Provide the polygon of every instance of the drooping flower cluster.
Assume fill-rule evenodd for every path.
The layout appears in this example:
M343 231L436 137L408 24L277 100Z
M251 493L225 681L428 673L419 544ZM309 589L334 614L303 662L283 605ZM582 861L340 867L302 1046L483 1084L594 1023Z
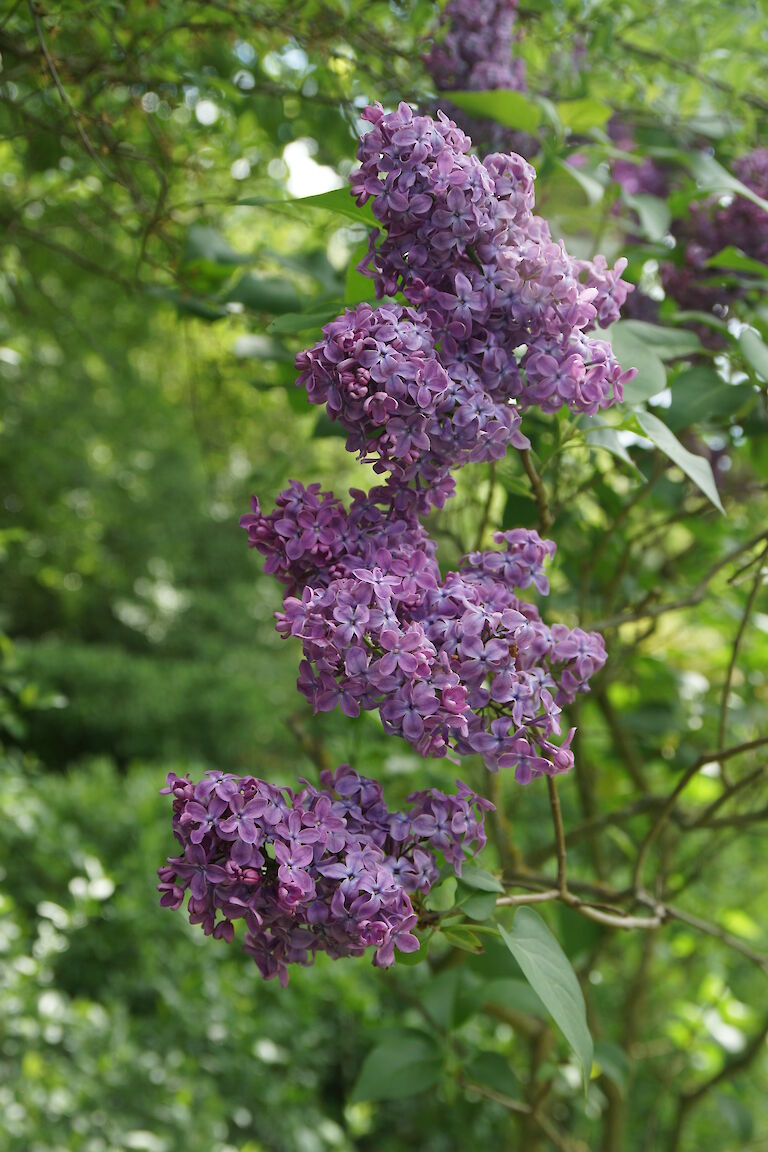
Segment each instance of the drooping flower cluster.
M415 506L392 511L391 521L399 527L388 538L379 531L380 521L372 518L369 532L348 529L363 502L357 497L346 520L342 507L329 493L308 493L298 517L289 522L284 514L286 497L295 502L302 490L294 484L275 512L265 517L255 501L253 514L242 519L251 544L267 556L268 565L290 588L277 622L281 635L300 638L304 656L297 685L318 712L338 708L351 717L363 710L378 710L385 730L406 740L423 756L482 754L488 769L513 768L518 782L569 770L573 762L569 736L558 746L552 739L560 734L560 713L606 660L602 636L559 625L547 627L532 604L520 600L514 592L533 585L541 594L549 591L543 565L556 547L528 529L495 534L500 550L469 554L458 571L441 576L430 540L419 532ZM316 525L332 507L336 520L325 541ZM317 569L307 578L313 556L317 556ZM376 490L382 502L387 489Z
M268 515L263 514L257 497L252 497L252 511L241 518L240 525L248 531L249 545L258 549L266 558L265 571L276 576L292 595L306 588L327 587L334 579L348 577L360 566L375 567L378 551L386 551L393 561L407 564L412 554L423 553L433 563L436 547L418 519L418 513L427 507L418 491L392 485L376 487L368 494L352 489L350 511L330 492L321 492L321 484L311 484L308 488L294 481L277 499L275 511ZM434 493L430 491L428 500L433 503Z
M532 405L552 413L564 405L590 416L620 400L631 372L623 372L608 344L591 330L614 322L631 286L621 279L626 260L610 269L601 258L593 262L574 260L552 237L545 221L533 213L535 172L521 156L494 154L481 161L469 152L472 141L441 113L437 119L416 115L404 104L387 116L378 104L363 113L374 127L362 139L358 152L362 167L350 179L358 204L369 200L383 233L372 233L370 251L361 268L374 278L378 296L403 293L410 307L361 305L325 327L322 340L296 359L310 401L320 404L351 433L348 446L398 480L438 486L452 467L501 457L509 446L526 447L519 415Z
M173 796L173 831L183 850L159 870L162 905L178 910L189 892L188 917L209 935L232 942L237 920L245 921L244 950L252 956L263 977L288 982L288 964L310 965L319 950L336 957L362 955L369 946L374 948L373 964L382 968L393 964L395 951L418 951L416 907L438 877L438 860L441 856L459 875L466 854L480 850L485 843L484 812L493 807L460 782L452 796L435 790L413 793L407 811L389 812L380 785L345 766L323 773L321 789L304 782L300 791L275 787L262 780L209 771L198 783L170 772L166 792Z
M543 623L536 608L516 595L529 586L548 592L543 566L555 545L524 529L496 535L499 550L472 554L443 578L420 517L452 495L451 469L503 455L509 444L524 447L519 415L532 405L551 413L565 405L590 415L620 399L626 378L607 344L592 332L615 321L629 288L620 277L625 263L575 261L552 239L545 221L534 215L534 171L520 156L495 154L481 161L469 152L470 141L449 119L415 116L406 104L387 116L378 104L364 112L373 129L361 140L352 188L359 204L371 199L382 233L373 235L366 265L380 296L402 292L408 304L360 305L324 328L322 341L298 356L299 384L349 432L348 446L387 478L367 495L353 490L349 510L331 493L293 483L267 515L256 500L241 525L287 591L277 626L282 635L300 638L304 653L298 685L317 712L339 707L349 716L376 709L386 730L407 740L424 756L481 754L490 769L512 767L520 783L571 767L570 735L558 745L561 712L605 661L601 636Z
M516 29L518 0L450 0L441 13L436 35L436 43L424 57L424 62L439 92L510 90L524 92L527 88L524 61L512 53L520 34ZM453 103L444 101L442 105L445 111L479 142L496 149L530 152L534 145L533 137L513 131L488 118L470 117Z

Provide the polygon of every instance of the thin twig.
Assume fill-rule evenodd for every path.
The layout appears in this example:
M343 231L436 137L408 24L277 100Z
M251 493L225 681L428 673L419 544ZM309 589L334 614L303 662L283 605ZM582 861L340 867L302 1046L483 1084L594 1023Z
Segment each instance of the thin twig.
M557 869L557 888L560 895L563 899L567 899L568 894L566 872L566 849L561 807L555 781L552 777L547 776L547 783L550 805L552 813L556 847Z
M525 471L530 483L538 509L539 517L539 523L542 533L547 533L551 528L553 521L552 514L549 506L546 492L540 477L532 461L530 449L519 449L519 454Z
M88 154L102 172L111 177L111 175L102 162L88 136L82 124L80 114L72 102L62 83L55 63L50 53L46 43L35 0L28 0L29 9L32 16L38 40L47 68L62 101L70 113L79 136Z
M716 575L733 560L768 537L768 532L763 530L748 541L732 550L712 567L688 596L661 604L638 608L630 612L590 622L590 627L601 630L618 627L624 624L657 617L669 612L696 605L703 600L709 585Z
M495 482L495 461L492 461L489 468L488 489L488 493L483 506L480 522L476 539L475 547L478 551L481 548L488 525L493 497Z
M725 744L728 716L729 700L734 672L737 664L741 646L755 602L761 586L763 574L763 562L768 554L768 544L760 555L751 588L734 642L721 696L717 740L719 747Z

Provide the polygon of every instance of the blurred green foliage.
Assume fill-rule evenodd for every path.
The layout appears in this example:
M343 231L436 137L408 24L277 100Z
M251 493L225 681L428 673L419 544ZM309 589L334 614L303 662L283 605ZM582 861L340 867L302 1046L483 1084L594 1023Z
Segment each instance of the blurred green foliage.
M419 761L371 718L309 717L294 687L298 652L271 628L280 593L245 546L237 521L254 490L266 505L291 477L343 490L371 479L294 387L293 356L343 306L370 291L354 270L364 232L354 218L283 201L344 184L365 101L438 103L418 56L437 15L434 3L344 0L9 4L0 16L0 221L0 475L1 675L0 854L0 1152L391 1152L482 1147L628 1152L765 1149L766 1107L765 751L758 748L694 776L649 860L648 887L682 913L654 933L614 932L561 907L546 913L584 988L597 1059L585 1101L576 1064L506 950L493 943L476 956L438 940L425 961L381 975L360 960L295 972L286 991L260 981L250 961L157 907L154 871L172 848L164 774L218 766L287 783L314 773L320 752L382 778L389 796L453 779L454 765ZM715 354L696 346L671 300L660 301L661 329L622 329L623 357L641 367L631 402L595 427L565 415L528 421L559 544L546 616L605 628L611 656L604 675L570 719L579 725L576 772L560 785L573 883L627 889L638 850L662 799L697 758L766 734L768 620L763 573L768 477L764 297L754 268L731 264L750 289ZM721 186L699 156L712 151L723 166L765 139L765 4L528 2L520 8L532 101L539 119L539 205L576 253L628 254L630 279L655 292L670 218ZM518 458L461 474L458 500L432 523L446 565L497 527L537 524L539 511ZM547 795L493 781L500 817L483 866L551 875L554 866ZM679 175L669 202L627 203L609 175L608 111L634 125L639 155L667 159ZM382 1103L353 1090L365 1058L383 1044L429 1074L430 1090ZM650 441L646 409L713 468L725 516ZM555 1138L504 1106L542 1094ZM481 792L490 785L480 766L461 766ZM579 170L563 163L578 148L588 160Z

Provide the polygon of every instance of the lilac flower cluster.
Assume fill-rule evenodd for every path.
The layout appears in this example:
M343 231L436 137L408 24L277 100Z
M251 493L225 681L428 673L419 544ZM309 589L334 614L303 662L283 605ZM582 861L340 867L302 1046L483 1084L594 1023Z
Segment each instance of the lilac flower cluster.
M670 193L670 173L649 156L635 159L630 155L636 151L637 143L632 128L619 117L613 116L607 126L608 135L616 146L629 155L613 160L611 167L611 173L615 181L630 195L644 194L664 198Z
M244 950L252 956L264 978L288 982L288 964L310 965L320 950L336 958L361 955L373 946L375 966L387 967L393 964L395 949L406 954L420 948L414 930L420 901L438 878L438 855L460 873L466 853L480 850L485 843L484 814L492 806L459 781L456 795L433 790L411 794L409 810L389 812L380 785L345 766L323 773L321 789L304 782L300 791L275 787L262 780L209 771L198 783L170 772L165 792L173 796L173 831L183 850L159 869L161 904L178 910L189 891L189 922L201 925L206 934L232 943L236 920L245 921Z
M552 238L545 220L533 214L535 171L521 156L494 154L482 161L468 152L472 141L441 113L436 120L415 115L405 103L388 116L377 104L363 114L374 127L362 139L358 152L362 167L350 179L358 204L370 200L383 234L373 232L370 251L360 268L375 279L378 296L403 293L410 307L360 305L324 328L323 339L296 359L310 401L320 404L350 432L348 446L399 482L419 480L422 486L440 485L452 467L502 457L509 444L522 448L528 443L520 430L520 414L533 405L552 413L564 405L590 416L622 399L623 385L635 371L623 372L608 343L591 332L615 321L631 287L621 277L626 260L609 269L602 257L593 262L575 260Z
M438 358L429 321L411 309L394 305L373 309L365 302L324 328L324 340L297 357L298 383L306 385L309 402L326 405L328 414L350 433L346 446L374 464L375 471L388 471L399 481L419 480L424 484L438 483L453 469L470 462L501 458L511 443L524 448L529 443L519 431L520 414L499 389L480 391L468 368L451 379ZM457 291L465 290L469 300L473 290L462 273L456 274Z
M743 289L731 284L722 284L715 269L707 267L707 261L725 247L735 247L750 257L768 264L768 218L759 206L739 195L735 195L729 204L722 205L713 197L691 205L687 217L674 222L672 229L680 256L679 262L662 264L660 272L664 289L683 309L726 312L730 306L744 294ZM743 184L763 198L768 198L768 148L759 148L734 162L734 171Z
M435 492L423 493L392 485L376 487L368 494L352 489L350 511L330 492L321 492L321 484L311 484L308 488L294 481L278 496L275 510L269 515L264 514L256 497L252 497L251 512L241 518L240 525L248 531L249 544L266 556L265 571L276 576L293 594L306 588L327 588L334 579L349 577L359 566L375 568L378 552L386 553L393 563L407 565L412 555L423 554L433 564L436 548L418 519L418 513L434 502Z
M558 747L561 708L582 691L607 658L601 635L559 625L547 627L532 604L520 600L513 592L533 585L540 593L549 591L543 565L556 545L525 529L495 534L501 549L469 554L458 571L441 576L430 541L419 532L415 509L392 510L392 520L401 527L388 538L377 531L355 535L344 530L341 512L332 544L325 543L310 521L310 504L317 523L336 502L330 494L313 492L304 503L290 535L282 495L277 511L265 517L257 506L243 521L251 544L267 556L269 567L290 587L277 623L281 635L300 638L304 656L297 685L317 712L339 708L350 717L364 710L378 710L385 730L406 740L423 756L481 754L488 769L512 768L520 784L539 776L568 771L573 764L569 735ZM316 554L319 566L308 580L305 572ZM288 495L294 501L302 489L295 484Z
M449 0L441 14L434 47L423 58L439 92L510 90L523 92L527 89L524 60L513 56L513 48L521 35L515 30L518 0ZM530 152L536 147L533 137L523 133L515 132L487 118L470 117L449 101L443 104L444 110L477 140L496 150Z
M449 0L441 15L441 35L438 42L424 58L439 91L466 90L482 91L500 89L525 90L525 66L521 58L512 59L512 47L516 39L515 27L518 0Z
M424 756L481 754L490 770L511 767L520 783L571 768L570 734L560 743L562 711L606 660L601 636L543 623L536 608L515 594L530 586L548 592L544 564L556 546L525 530L496 534L498 549L471 555L443 578L420 517L452 495L451 469L502 456L510 443L523 448L519 414L533 405L550 414L565 405L590 415L620 399L626 378L607 344L591 331L614 321L630 287L621 279L624 263L574 261L534 213L534 170L519 156L494 154L481 161L469 153L470 141L446 116L420 117L403 104L389 116L377 104L364 112L373 129L361 140L352 188L359 204L371 199L383 234L374 234L365 264L380 297L402 291L407 304L360 305L324 328L322 341L298 356L299 384L349 432L348 445L387 477L368 494L353 490L349 510L331 493L293 483L266 515L256 499L241 524L287 591L277 630L301 640L304 655L298 685L317 712L339 708L349 716L376 709L386 730L405 739Z

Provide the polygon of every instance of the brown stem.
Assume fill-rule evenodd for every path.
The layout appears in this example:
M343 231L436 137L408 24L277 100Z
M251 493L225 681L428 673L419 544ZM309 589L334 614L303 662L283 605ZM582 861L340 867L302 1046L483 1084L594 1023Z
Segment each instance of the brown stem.
M538 509L540 530L545 535L550 529L553 522L552 514L549 506L546 492L540 477L532 461L530 449L519 449L519 454L525 471L530 483Z
M733 677L736 667L742 642L747 628L750 617L762 583L763 571L763 562L768 554L768 544L760 555L751 588L734 642L721 696L717 740L718 746L722 747L725 743L728 717L729 700Z

